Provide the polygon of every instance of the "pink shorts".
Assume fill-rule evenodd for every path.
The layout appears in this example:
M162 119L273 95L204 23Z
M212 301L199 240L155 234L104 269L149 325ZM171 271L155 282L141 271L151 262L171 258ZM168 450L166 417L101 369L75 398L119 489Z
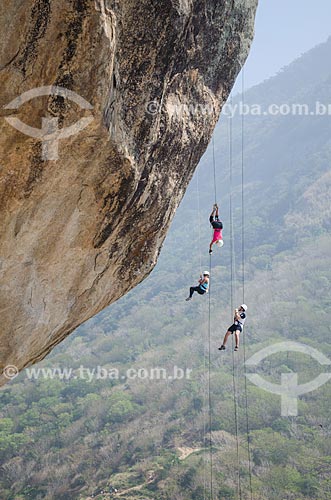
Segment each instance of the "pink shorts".
M214 230L214 231L212 243L216 242L223 239L222 236L222 231L221 229L218 229Z

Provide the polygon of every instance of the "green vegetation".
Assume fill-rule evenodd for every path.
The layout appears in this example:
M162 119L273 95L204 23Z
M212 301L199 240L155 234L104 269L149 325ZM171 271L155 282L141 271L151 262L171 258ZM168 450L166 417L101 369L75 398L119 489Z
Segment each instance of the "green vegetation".
M0 451L0 498L6 500L84 500L94 491L96 498L122 498L126 500L209 500L209 420L207 410L207 337L208 297L194 297L190 304L184 301L188 288L198 277L201 251L203 267L208 266L209 212L213 202L211 161L208 152L199 167L199 176L202 229L199 243L196 184L193 180L174 221L156 269L146 281L115 304L82 326L34 369L49 369L41 377L28 379L28 370L1 390ZM246 331L246 357L277 341L292 340L314 347L331 358L329 309L331 304L330 205L330 117L246 117L245 223L246 274L245 299L249 306ZM255 500L329 500L331 496L331 465L330 382L317 390L300 397L298 417L280 417L280 397L261 390L248 382L248 408L252 462L252 486ZM212 443L215 499L237 499L237 462L234 417L231 347L222 354L217 349L231 320L230 299L230 262L227 155L224 124L217 132L218 191L224 227L225 247L214 250L211 289L211 348ZM295 63L279 76L248 93L246 102L296 102L320 100L322 94L330 103L331 94L325 62L325 45ZM307 355L292 352L276 354L265 359L256 369L266 379L279 384L281 373L299 373L299 384L307 382L326 370ZM244 499L248 499L249 484L244 389L243 348L236 364L241 485ZM241 299L240 120L234 119L234 171L238 184L234 191L235 250L237 269L234 303L240 303ZM174 366L192 370L190 379L129 378L126 370L162 368L172 375ZM73 369L65 375L52 377L51 368ZM104 377L105 369L111 370L112 377ZM306 88L302 75L308 76Z

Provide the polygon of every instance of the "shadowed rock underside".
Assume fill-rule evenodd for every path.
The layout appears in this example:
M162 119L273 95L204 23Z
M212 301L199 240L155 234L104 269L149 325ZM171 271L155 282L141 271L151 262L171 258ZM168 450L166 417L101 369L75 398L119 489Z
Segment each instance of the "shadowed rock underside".
M0 152L0 204L1 214L0 231L1 321L0 344L0 368L12 364L20 369L43 358L52 348L83 322L122 296L146 277L154 266L171 221L197 165L208 144L222 107L247 56L252 38L257 0L49 0L2 0L0 8ZM42 142L13 128L5 117L15 117L31 127L41 128L43 119L57 119L59 128L69 127L83 117L94 118L84 130L58 142L58 160L44 159ZM94 109L83 109L76 103L60 95L37 97L23 104L17 109L5 109L6 105L25 92L43 86L56 86L73 91L90 103Z

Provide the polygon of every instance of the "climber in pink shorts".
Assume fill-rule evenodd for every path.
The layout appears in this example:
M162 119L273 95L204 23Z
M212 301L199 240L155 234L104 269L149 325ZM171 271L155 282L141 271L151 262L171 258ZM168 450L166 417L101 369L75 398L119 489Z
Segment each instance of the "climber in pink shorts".
M218 205L214 204L212 212L209 219L210 223L214 229L213 238L210 244L209 248L209 252L211 255L212 251L212 245L215 243L219 243L220 246L223 246L223 240L222 233L223 225L219 218Z

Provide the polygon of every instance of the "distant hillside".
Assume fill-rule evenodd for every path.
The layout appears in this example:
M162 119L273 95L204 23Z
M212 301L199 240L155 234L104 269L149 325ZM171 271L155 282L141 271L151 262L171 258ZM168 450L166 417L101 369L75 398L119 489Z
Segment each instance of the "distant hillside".
M330 200L330 192L324 182L320 182L322 189L315 206L305 195L306 190L310 191L312 185L318 185L318 181L331 170L331 114L323 116L274 116L268 115L244 117L244 155L245 173L246 243L248 248L253 247L255 252L258 244L277 243L277 251L291 246L295 239L306 233L300 229L293 231L293 226L288 227L287 222L295 217L296 213L305 210L306 202L311 204L308 210L316 224L312 234L327 231ZM310 112L314 112L316 102L328 106L331 102L331 67L325 62L331 53L331 37L327 42L313 49L294 62L275 77L247 91L244 97L246 105L251 106L258 104L264 113L270 105L296 104L308 105ZM218 178L218 190L222 206L227 210L229 185L228 173L229 153L229 118L224 117L219 124L215 136L215 144ZM212 172L206 173L212 160L212 152L210 147L199 168L202 205L207 209L205 202L209 197L210 206L213 198L213 187ZM236 114L232 120L233 136L233 172L238 184L235 194L239 192L241 169L241 117ZM194 180L186 199L187 205L192 206L194 202ZM239 105L242 96L238 96L233 99L233 106ZM322 218L312 214L316 211L323 214ZM239 207L239 196L234 196L235 201ZM311 230L313 221L307 220ZM240 224L240 214L236 222Z
M53 500L85 500L93 491L98 499L123 498L127 500L210 500L209 487L207 385L207 347L208 297L196 297L189 303L184 301L189 287L197 278L201 268L209 265L208 245L211 234L208 218L214 199L212 147L205 155L177 213L156 268L147 280L112 306L82 326L36 368L72 367L74 371L68 380L26 380L23 373L0 393L1 410L0 437L0 497L9 500L42 499ZM294 340L316 348L331 357L329 312L331 305L330 205L331 117L262 116L245 117L245 185L246 301L249 307L245 336L248 356L275 341ZM281 418L279 397L248 384L248 410L251 433L253 498L261 500L330 500L331 434L330 410L331 382L299 399L299 417ZM214 473L214 498L237 500L237 465L234 415L231 347L221 355L217 348L231 319L228 119L222 119L215 134L218 199L224 224L224 248L215 250L212 256L211 303L211 364L212 434ZM331 102L331 39L303 56L275 77L246 92L245 101L252 104ZM242 301L241 271L241 119L233 118L233 149L235 261L234 303ZM77 378L80 365L94 369L98 366L120 370L162 367L172 371L174 366L192 370L192 378L185 380L164 380L134 379L102 380ZM298 373L300 383L308 381L324 370L308 356L292 352L270 356L257 369L268 380L279 383L281 373ZM240 466L242 485L245 500L249 488L247 450L245 431L243 353L241 348L235 366L237 375Z

